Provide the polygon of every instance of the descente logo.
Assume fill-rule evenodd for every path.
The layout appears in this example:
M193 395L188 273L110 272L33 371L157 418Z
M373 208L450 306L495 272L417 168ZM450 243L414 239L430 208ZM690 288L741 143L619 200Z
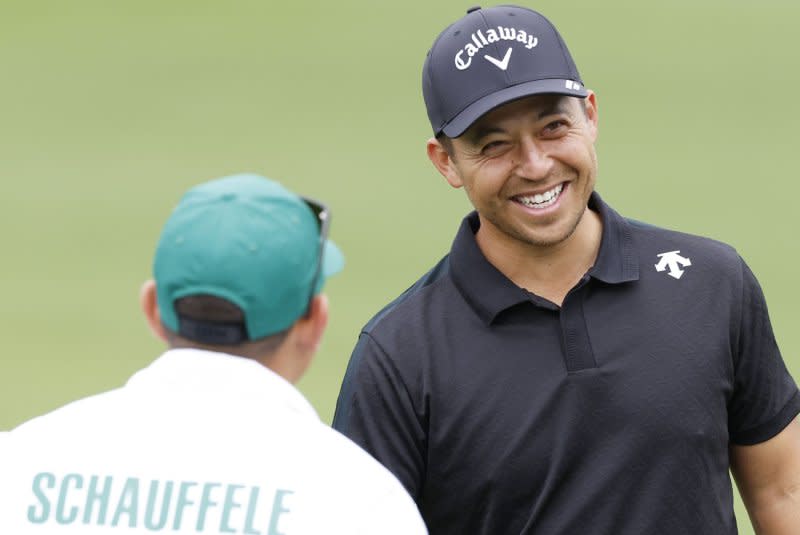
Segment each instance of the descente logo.
M481 30L471 34L471 42L467 43L454 57L455 65L459 70L466 70L471 65L472 59L479 51L489 44L503 40L508 41L516 41L524 44L526 49L530 50L538 45L538 38L528 34L526 31L498 26L496 30L493 28L486 31L486 35L483 34Z

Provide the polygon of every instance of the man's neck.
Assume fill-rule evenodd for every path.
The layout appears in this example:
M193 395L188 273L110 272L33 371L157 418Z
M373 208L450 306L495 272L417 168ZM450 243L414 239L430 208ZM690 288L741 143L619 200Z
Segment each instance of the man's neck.
M485 225L483 221L476 237L477 244L489 262L519 287L523 288L560 306L568 292L574 287L594 264L598 253L602 236L602 221L599 214L587 208L573 234L564 241L554 245L540 246L525 243L501 233L490 225Z

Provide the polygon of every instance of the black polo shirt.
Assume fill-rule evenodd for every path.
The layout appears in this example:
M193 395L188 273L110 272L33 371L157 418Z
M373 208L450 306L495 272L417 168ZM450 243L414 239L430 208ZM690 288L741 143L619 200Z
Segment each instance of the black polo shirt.
M728 453L729 443L754 444L776 435L800 412L800 395L780 356L759 284L735 250L725 244L624 219L594 194L589 205L603 217L602 241L596 264L565 298L561 307L516 286L488 262L474 241L479 222L474 212L463 220L449 255L367 324L360 336L345 375L333 425L366 449L397 476L417 502L432 534L655 535L736 534Z

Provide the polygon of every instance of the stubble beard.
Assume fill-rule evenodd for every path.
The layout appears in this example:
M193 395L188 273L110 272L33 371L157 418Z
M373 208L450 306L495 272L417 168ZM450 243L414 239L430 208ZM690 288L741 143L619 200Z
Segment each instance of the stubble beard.
M574 235L584 216L588 206L583 205L580 211L574 219L570 222L566 232L557 234L551 238L538 238L535 233L527 233L521 232L509 225L510 228L504 228L505 225L498 225L497 222L492 222L496 227L502 229L504 233L520 242L538 249L549 248L555 247L565 242Z

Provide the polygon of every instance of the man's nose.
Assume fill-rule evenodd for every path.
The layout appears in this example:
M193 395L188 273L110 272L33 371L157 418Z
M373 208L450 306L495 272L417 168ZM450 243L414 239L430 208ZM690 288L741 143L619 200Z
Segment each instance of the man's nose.
M521 177L530 180L540 180L546 178L549 174L553 164L552 159L537 140L529 137L523 139L519 145L515 161L516 167L516 173Z

